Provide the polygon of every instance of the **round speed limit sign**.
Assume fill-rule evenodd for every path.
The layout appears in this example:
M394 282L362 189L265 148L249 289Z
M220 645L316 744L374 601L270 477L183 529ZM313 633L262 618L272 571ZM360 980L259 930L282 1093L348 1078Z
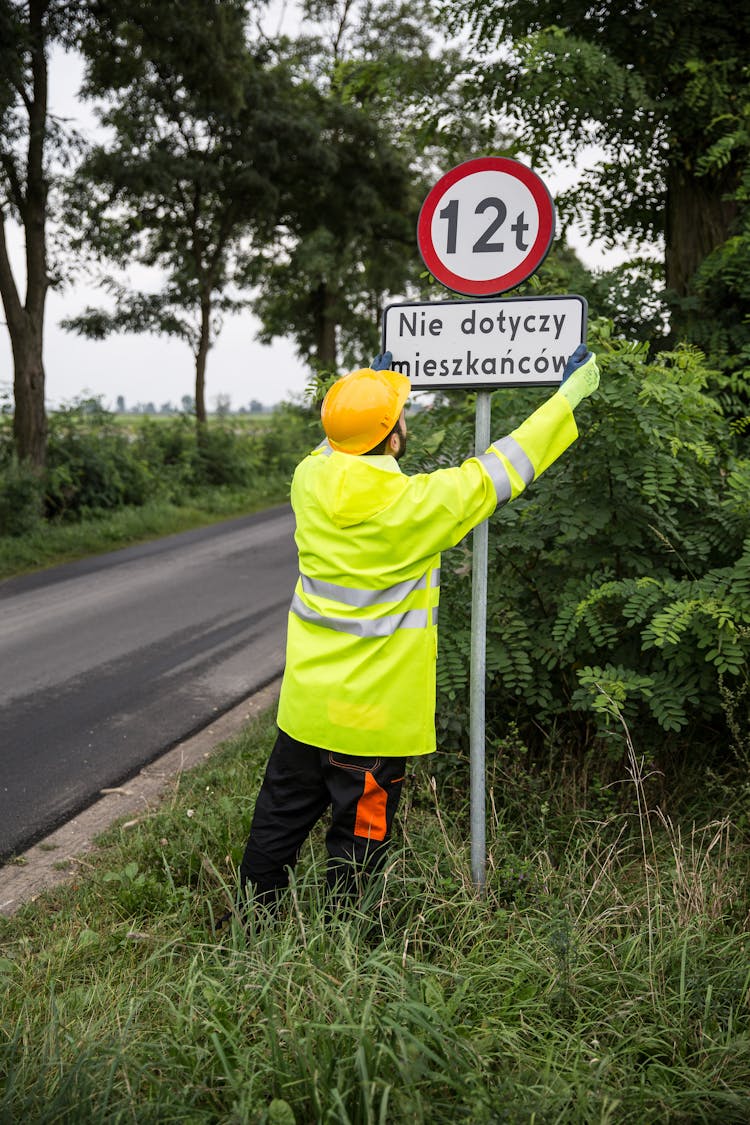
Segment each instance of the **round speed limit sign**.
M482 296L496 295L512 289L532 274L549 250L555 232L555 207L549 192L537 174L518 161L502 157L485 157L469 160L446 173L430 191L421 208L417 228L417 237L420 253L430 273L446 287L458 293Z

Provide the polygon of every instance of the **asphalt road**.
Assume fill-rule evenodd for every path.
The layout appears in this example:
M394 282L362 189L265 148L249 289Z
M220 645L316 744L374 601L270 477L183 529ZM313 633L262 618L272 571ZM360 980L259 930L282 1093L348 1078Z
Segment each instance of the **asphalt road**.
M101 789L119 785L158 755L269 681L282 669L287 612L297 574L292 512L287 506L0 583L0 860L24 849L96 799Z

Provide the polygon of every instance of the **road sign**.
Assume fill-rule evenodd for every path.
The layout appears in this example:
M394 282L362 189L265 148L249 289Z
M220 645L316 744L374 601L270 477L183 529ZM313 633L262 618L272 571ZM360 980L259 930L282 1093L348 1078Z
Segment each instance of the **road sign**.
M582 296L567 295L527 298L501 298L477 301L450 300L441 302L392 304L386 307L383 318L383 350L393 354L392 368L408 376L414 389L491 389L502 386L559 385L566 362L577 346L586 339L587 303Z
M393 352L392 367L408 375L413 388L477 388L475 442L477 455L490 445L490 390L499 386L560 384L567 359L585 338L587 305L583 297L559 297L413 303L387 306L383 319L383 350ZM438 282L455 292L481 298L498 297L527 279L545 258L555 233L555 210L551 196L537 174L518 162L504 157L484 157L465 162L443 176L425 198L417 223L417 242L425 265ZM485 735L486 619L488 536L486 520L475 528L472 567L472 636L470 669L471 853L472 879L482 894L486 879L485 798Z
M483 157L467 161L449 171L434 186L424 201L417 224L417 241L422 258L431 274L448 289L464 294L484 297L509 291L531 275L547 254L555 232L555 208L551 197L539 176L520 162L504 157Z

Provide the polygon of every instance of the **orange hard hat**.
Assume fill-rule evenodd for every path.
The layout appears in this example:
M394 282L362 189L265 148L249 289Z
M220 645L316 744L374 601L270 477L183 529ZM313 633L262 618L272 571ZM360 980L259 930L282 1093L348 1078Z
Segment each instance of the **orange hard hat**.
M395 427L411 389L409 379L402 374L389 370L376 370L366 368L355 371L338 380L328 391L322 404L321 419L329 443L334 450L355 455L365 453L379 444Z

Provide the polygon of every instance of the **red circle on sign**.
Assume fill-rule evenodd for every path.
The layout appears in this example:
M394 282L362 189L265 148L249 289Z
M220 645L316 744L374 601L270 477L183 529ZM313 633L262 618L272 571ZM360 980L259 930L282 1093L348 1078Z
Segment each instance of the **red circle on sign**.
M421 256L430 273L446 287L458 293L485 296L496 295L507 291L518 285L532 274L548 253L555 231L555 207L547 188L537 174L519 162L506 157L483 157L466 161L446 173L429 192L420 211L417 227L417 240ZM452 271L435 248L432 235L432 224L435 211L448 189L459 182L478 172L501 172L521 182L530 193L536 206L539 225L535 239L522 261L506 272L489 279L466 278Z

